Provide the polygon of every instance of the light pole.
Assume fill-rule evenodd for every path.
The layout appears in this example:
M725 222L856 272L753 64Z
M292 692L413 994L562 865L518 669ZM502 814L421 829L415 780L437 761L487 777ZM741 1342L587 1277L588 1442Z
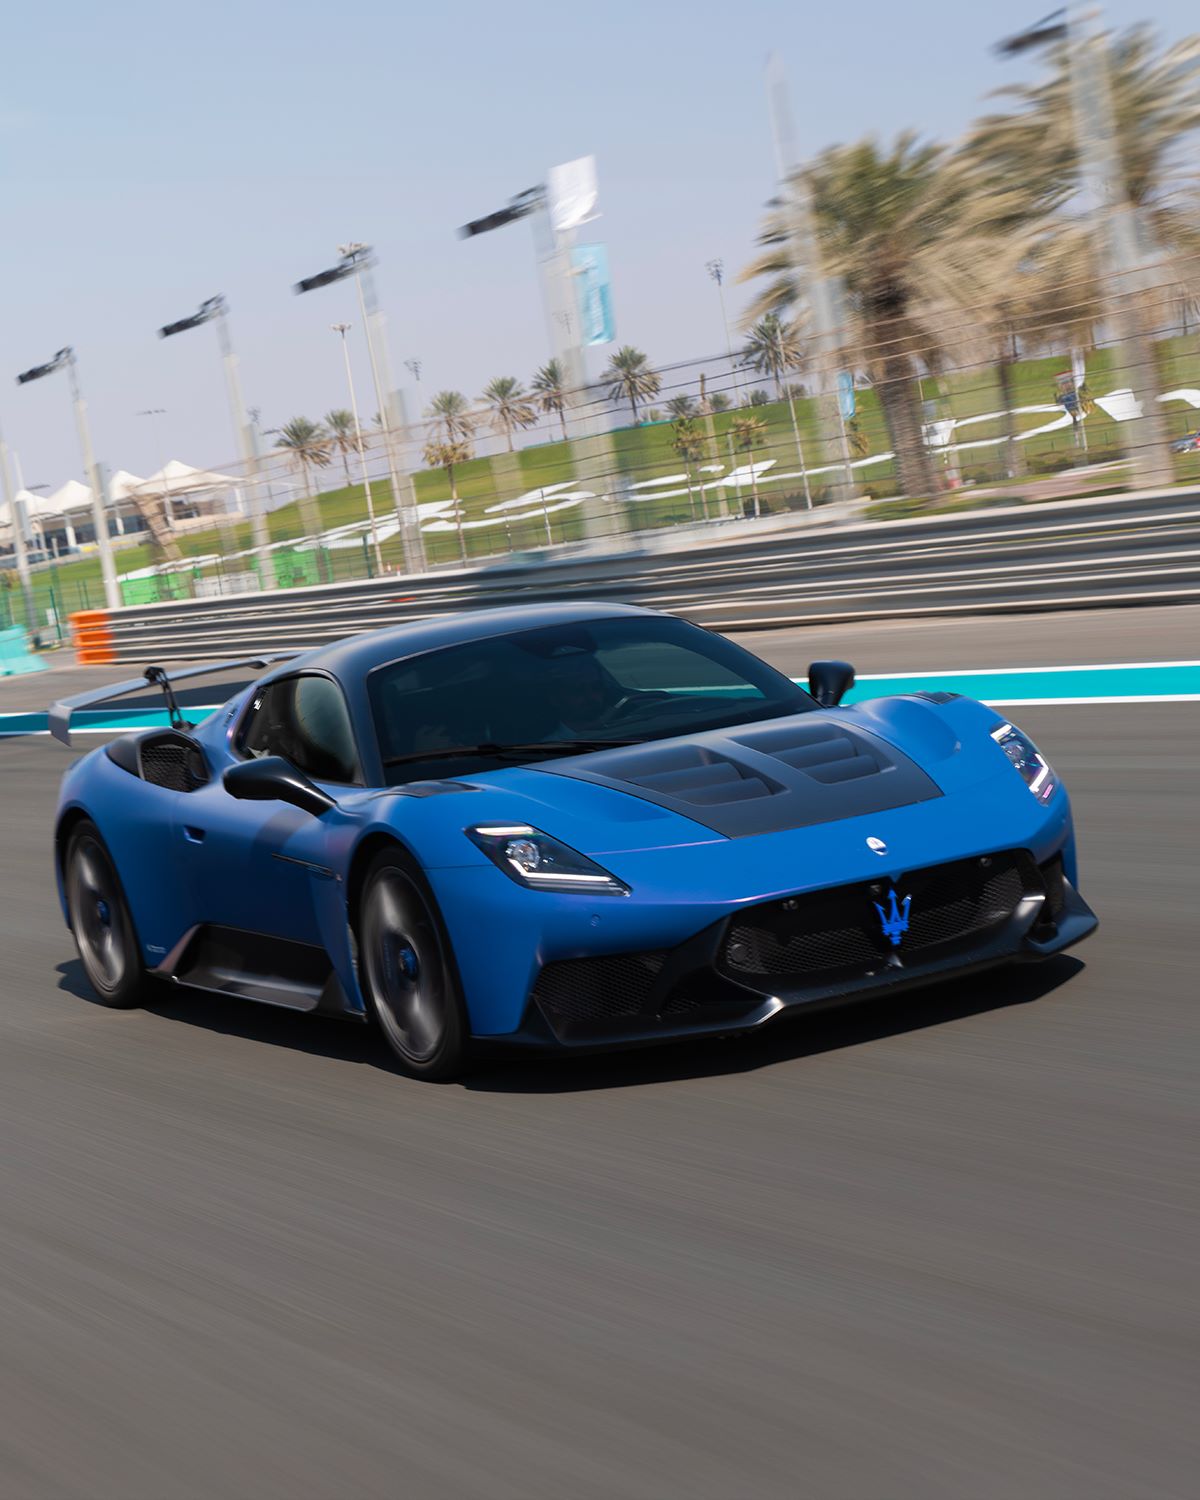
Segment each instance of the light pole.
M45 377L64 367L67 371L84 467L92 492L92 513L107 608L120 608L121 600L108 529L101 478L93 451L85 404L79 384L76 357L72 347L67 346L57 352L50 362L26 370L17 376L17 384L24 385Z
M368 474L348 346L345 335L352 325L343 322L331 324L331 329L340 335L349 393L355 436L366 500L371 541L379 571L383 573L383 563L381 549L377 534L371 486Z
M422 361L415 358L411 358L404 361L405 366L413 376L415 382L419 385L421 375L422 365Z
M717 287L732 379L740 400L742 388L739 374L732 347L731 335L723 289L724 275L724 263L722 258L715 258L706 262L706 270Z
M38 626L35 616L32 586L25 533L26 519L23 502L19 501L13 485L9 449L0 431L0 480L14 534L14 553L28 629L36 646L41 644Z
M160 469L165 469L166 460L164 456L165 450L162 440L161 427L158 421L153 421L153 429L156 439L156 445L160 459ZM162 408L141 409L134 414L155 419L167 414L167 410Z
M824 273L807 182L798 164L785 79L778 58L772 54L767 64L767 86L777 167L781 181L785 242L795 281L793 290L797 301L805 291L813 320L816 370L823 429L840 433L841 472L830 476L834 499L848 498L854 491L848 444L835 386L840 338L837 323L837 289L833 279Z
M800 435L791 386L789 382L787 389L787 397L795 444L800 464L807 509L812 510L812 500L808 475ZM784 331L782 317L776 316L776 330L777 352L780 368L785 377L788 369L784 341Z
M232 346L228 323L228 304L222 294L204 300L195 314L159 328L159 338L167 338L210 322L214 323L225 376L230 412L241 459L245 468L252 496L250 508L253 544L264 555L270 540L268 523L257 493L260 476L257 449L244 406L237 359Z
M393 420L395 413L390 385L382 315L379 309L372 274L375 260L371 246L354 242L338 247L340 259L336 266L301 280L293 288L300 295L351 277L355 280L383 436L395 509L401 524L401 536L406 571L413 573L424 571L425 561L422 540L417 522L416 490L410 472L405 474L407 494L403 496L393 440Z

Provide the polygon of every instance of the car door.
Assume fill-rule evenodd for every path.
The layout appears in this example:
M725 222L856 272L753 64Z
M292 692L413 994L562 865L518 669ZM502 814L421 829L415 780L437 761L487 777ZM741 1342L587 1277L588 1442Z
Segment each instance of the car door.
M335 878L324 856L324 828L320 820L288 804L237 800L225 790L219 773L207 787L192 796L178 830L180 852L188 873L198 921L312 944L318 940L313 882ZM220 772L240 759L278 754L333 794L361 782L360 765L349 715L339 684L323 673L295 673L266 682L253 697L233 737Z

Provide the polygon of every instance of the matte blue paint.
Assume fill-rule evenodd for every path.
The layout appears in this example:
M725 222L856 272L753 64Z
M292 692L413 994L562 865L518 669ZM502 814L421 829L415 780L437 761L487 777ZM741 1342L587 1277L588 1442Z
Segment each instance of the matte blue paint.
M375 832L404 845L426 869L457 957L472 1028L477 1035L503 1036L520 1028L536 970L548 960L673 946L747 904L832 885L900 876L908 869L1010 847L1027 847L1040 862L1062 850L1070 879L1075 871L1069 802L1061 787L1044 806L1031 796L987 731L1001 721L993 711L965 697L940 706L894 697L828 712L917 757L944 793L940 798L876 814L755 837L727 839L691 819L612 788L518 767L470 777L474 791L424 798L338 788L339 806L319 820L276 804L236 802L225 793L218 776L233 760L226 715L215 715L197 730L218 778L203 790L186 795L147 785L116 766L99 746L74 764L64 778L61 809L83 808L97 822L120 870L148 964L158 963L198 921L223 921L324 943L355 1013L364 1008L350 956L345 893L356 848ZM628 898L527 891L501 873L462 832L471 823L532 822L596 858L632 888ZM301 865L271 859L275 851L332 868L336 879L321 879ZM200 846L185 838L184 829L197 826L209 830ZM886 842L883 859L866 842L871 836Z

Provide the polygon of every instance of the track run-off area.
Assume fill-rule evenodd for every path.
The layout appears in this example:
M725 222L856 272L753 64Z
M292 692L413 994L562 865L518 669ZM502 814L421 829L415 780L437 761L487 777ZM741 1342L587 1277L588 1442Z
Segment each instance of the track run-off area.
M6 1500L173 1500L178 1497L714 1497L1189 1497L1200 1463L1193 1408L1197 1345L1196 1135L1200 1034L1196 973L1200 607L766 631L741 639L795 677L817 656L854 660L865 694L936 684L1010 705L1067 781L1075 804L1084 892L1102 920L1094 938L1058 960L801 1019L748 1038L585 1059L486 1060L464 1084L421 1086L392 1072L384 1044L365 1029L166 989L150 1009L109 1013L90 999L54 897L49 831L58 778L73 754L34 729L0 742L0 1305L0 1492ZM105 680L94 672L61 670L0 682L0 714L43 714L50 698Z

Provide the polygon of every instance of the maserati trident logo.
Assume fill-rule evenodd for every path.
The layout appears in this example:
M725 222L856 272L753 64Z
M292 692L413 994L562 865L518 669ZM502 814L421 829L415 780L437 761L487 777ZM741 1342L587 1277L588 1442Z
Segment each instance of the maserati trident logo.
M895 889L891 888L888 893L889 904L887 911L876 902L873 903L881 921L883 935L888 938L893 946L898 947L904 934L908 931L911 896L907 895L899 903Z
M873 836L866 837L866 844L873 852L882 857L887 854L887 843L880 838Z

